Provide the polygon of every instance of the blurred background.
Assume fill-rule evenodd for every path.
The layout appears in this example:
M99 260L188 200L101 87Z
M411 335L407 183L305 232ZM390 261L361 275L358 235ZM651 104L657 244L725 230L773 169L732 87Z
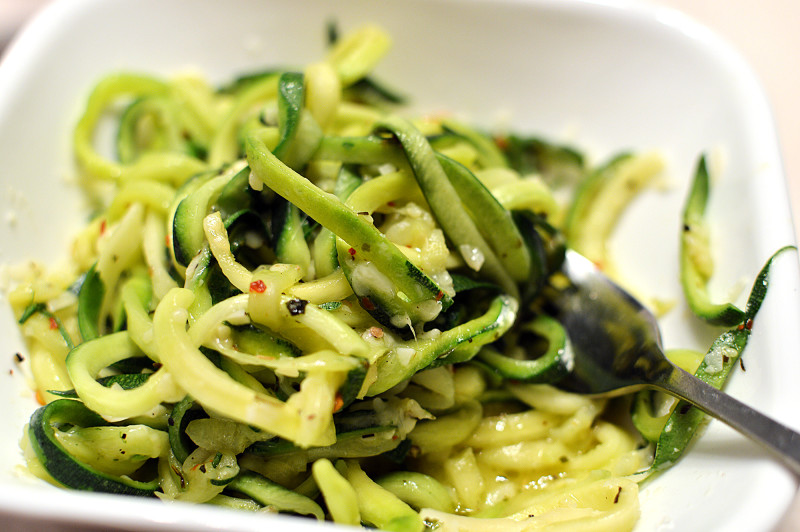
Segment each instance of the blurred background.
M650 0L647 3L669 6L678 9L710 28L727 41L746 59L758 76L772 106L779 136L792 203L795 230L800 229L800 97L800 72L798 54L800 50L800 32L797 25L800 20L800 2L792 0Z
M779 134L793 208L795 227L800 227L800 96L800 70L797 66L800 49L800 31L796 28L800 18L800 3L796 0L629 0L629 1L663 5L680 10L713 30L736 48L750 64L760 79L772 106ZM52 0L0 0L0 51L13 37L18 28L36 12Z
M800 228L800 68L798 68L800 47L800 32L797 27L800 17L800 1L793 0L628 0L667 6L680 10L710 28L727 41L747 60L758 76L771 104L780 140L788 183L788 191L793 208L795 228ZM19 27L51 0L0 0L0 53L11 40ZM781 526L776 532L800 531L800 497Z

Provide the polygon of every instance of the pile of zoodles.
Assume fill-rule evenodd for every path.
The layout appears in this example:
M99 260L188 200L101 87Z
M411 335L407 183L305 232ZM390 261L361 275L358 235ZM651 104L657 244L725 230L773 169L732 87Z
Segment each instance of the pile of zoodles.
M22 442L30 469L38 476L63 487L299 515L389 530L523 530L528 527L583 526L582 530L631 530L639 517L638 482L680 458L704 416L651 391L616 400L592 399L559 391L556 383L569 371L570 345L548 302L568 281L558 271L567 245L614 272L604 245L625 205L662 170L657 154L626 154L594 167L575 149L508 133L490 135L444 114L411 119L403 115L402 99L376 81L371 71L390 46L384 30L370 26L333 40L325 58L300 70L258 72L217 88L190 74L167 80L131 73L113 73L96 84L73 135L78 172L98 210L74 241L69 263L56 269L31 268L9 294L28 343L27 359L41 406L32 416ZM682 232L684 285L706 319L730 328L708 354L679 351L679 362L723 383L741 353L763 293L755 293L746 311L710 304L705 286L711 273L703 209L708 191L706 167L701 164ZM94 140L102 123L116 119L115 154L101 154ZM638 432L618 420L632 417Z

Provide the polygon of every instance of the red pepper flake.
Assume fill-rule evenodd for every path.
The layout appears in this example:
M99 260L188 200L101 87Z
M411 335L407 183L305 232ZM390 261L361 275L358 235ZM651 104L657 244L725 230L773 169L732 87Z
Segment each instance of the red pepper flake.
M375 310L375 306L371 300L368 296L365 296L360 299L362 307L366 310L369 311Z
M54 317L50 317L49 320L49 328L52 330L57 330L59 327L58 323Z
M343 405L344 405L344 401L340 393L337 392L334 399L333 412L335 413L342 409Z
M266 288L266 285L263 280L258 280L250 283L249 288L251 293L252 292L261 293L265 292Z
M744 323L745 327L747 330L751 330L753 326L753 319L749 319Z
M369 334L376 338L382 338L384 335L384 331L380 327L374 326L369 328Z
M46 402L43 395L41 391L37 389L35 393L35 397L38 404L42 406L43 406L47 403Z
M508 139L507 137L502 136L498 136L494 138L495 145L502 150L503 150L507 149L509 144Z
M355 256L356 252L356 250L352 247L351 246L348 250L348 252L351 256Z
M105 233L107 226L107 221L104 219L103 219L100 224L99 231L100 235L102 235Z
M387 202L387 204L389 207L393 207L395 206L395 202L394 201L391 201Z
M442 290L439 290L436 296L436 301L441 301L444 296L444 294Z

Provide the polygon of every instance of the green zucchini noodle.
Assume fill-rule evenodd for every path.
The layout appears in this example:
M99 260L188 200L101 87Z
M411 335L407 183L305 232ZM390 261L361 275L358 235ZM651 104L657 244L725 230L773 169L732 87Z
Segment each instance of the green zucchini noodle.
M653 446L630 427L632 397L610 400L571 395L556 387L569 368L569 342L547 303L565 281L558 271L567 244L601 264L609 263L604 244L625 204L662 168L658 156L633 154L594 169L572 148L509 133L487 134L446 114L407 118L395 95L376 82L372 71L391 46L385 31L370 25L335 40L322 60L295 71L264 71L216 88L194 74L164 80L137 73L113 73L98 82L74 131L74 147L80 179L97 193L99 210L75 238L68 263L57 268L30 267L8 293L27 342L34 387L41 404L26 430L22 443L31 471L58 486L287 513L388 530L632 530L639 516L638 482L652 460ZM115 154L101 154L95 138L103 122L116 121Z

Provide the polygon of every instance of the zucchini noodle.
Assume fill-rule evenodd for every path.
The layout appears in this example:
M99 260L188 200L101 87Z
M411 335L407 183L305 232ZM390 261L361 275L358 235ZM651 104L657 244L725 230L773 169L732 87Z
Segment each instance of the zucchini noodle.
M75 239L70 266L60 270L31 269L8 294L25 335L40 406L22 439L31 471L62 487L215 504L250 511L262 509L389 530L632 530L639 516L638 481L652 459L652 446L629 426L631 399L592 399L559 391L556 383L569 370L569 343L559 323L547 314L549 297L564 284L558 273L567 243L607 264L605 243L622 208L662 167L656 154L633 155L594 170L576 150L510 134L491 135L448 117L405 117L393 94L377 83L371 72L391 46L383 29L369 25L332 42L328 55L305 68L248 75L224 87L212 87L197 77L158 79L143 74L115 73L98 82L73 133L77 165L83 181L114 187L102 210ZM94 146L95 131L107 120L117 120L116 155L107 157ZM577 189L574 202L563 202L565 190Z

